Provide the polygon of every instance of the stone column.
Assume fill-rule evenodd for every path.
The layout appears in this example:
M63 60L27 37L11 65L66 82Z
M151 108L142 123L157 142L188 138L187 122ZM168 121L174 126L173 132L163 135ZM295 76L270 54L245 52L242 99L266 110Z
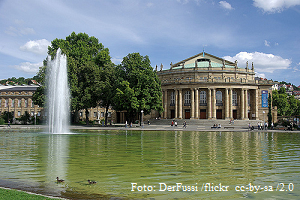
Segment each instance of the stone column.
M230 88L229 91L229 118L232 119L233 118L233 114L232 101L232 88Z
M194 88L192 88L191 91L191 119L195 118L194 117L194 116L195 108L194 110L195 105L195 101L194 98L195 100L194 95Z
M228 88L225 88L225 119L228 119L229 117L229 103L228 92Z
M195 118L198 119L199 117L199 93L198 88L195 88Z
M174 89L175 97L175 118L178 118L178 90L176 89Z
M163 99L164 105L164 118L167 119L168 118L167 113L168 115L167 108L167 104L168 94L167 90L164 90L163 95L164 93L164 99L163 97L164 101Z
M258 95L258 89L259 88L255 89L255 119L258 120L259 119L258 112L259 99L257 98L259 98Z
M208 119L212 119L212 115L211 110L212 109L211 106L212 108L211 103L211 90L212 89L208 88L208 99L207 103L208 113Z
M213 89L212 92L213 93L212 96L212 119L216 119L216 89Z
M241 104L240 111L241 115L241 119L244 119L244 107L245 109L244 102L245 104L244 95L244 89L241 89L241 102L240 100Z
M179 89L179 114L178 118L181 119L182 119L182 89Z
M246 119L248 119L248 91L246 88L245 93L245 102L244 117Z

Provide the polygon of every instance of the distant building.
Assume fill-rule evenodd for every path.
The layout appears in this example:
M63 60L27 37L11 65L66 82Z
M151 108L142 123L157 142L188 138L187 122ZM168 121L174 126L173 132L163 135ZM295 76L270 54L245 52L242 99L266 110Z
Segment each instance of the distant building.
M17 118L19 118L27 111L32 117L36 115L38 117L42 116L43 107L41 109L38 105L34 105L32 98L33 93L34 93L39 86L34 85L32 86L27 85L25 86L21 86L17 85L15 86L5 85L7 86L0 85L0 116L3 112L7 111L8 112L12 112L14 120Z
M253 63L249 68L247 61L245 68L238 67L237 61L234 63L204 52L191 57L171 65L170 69L164 70L160 69L157 73L162 85L163 97L163 105L164 111L162 117L170 119L222 119L261 120L266 119L268 111L268 103L267 98L272 92L273 81L265 79L255 80L255 75ZM274 121L277 121L277 108L273 108L272 111Z
M27 111L33 118L36 114L37 117L44 119L47 115L43 108L38 106L33 103L32 97L34 93L39 86L35 85L22 85L24 86L16 85L0 85L0 115L5 111L13 113L13 123L18 118L19 118ZM92 108L88 109L89 113L89 120L93 121L95 120L99 122L104 119L105 115L105 109L101 107ZM108 115L108 119L109 123L112 121L116 122L117 118L116 117L116 112L109 107ZM85 110L79 110L79 119L83 121L86 119Z

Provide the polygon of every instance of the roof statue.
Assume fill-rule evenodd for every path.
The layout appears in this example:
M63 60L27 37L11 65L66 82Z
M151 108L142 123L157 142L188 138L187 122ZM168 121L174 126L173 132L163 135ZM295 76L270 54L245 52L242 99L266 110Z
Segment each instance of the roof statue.
M163 69L163 64L161 63L160 67L160 71L164 70Z

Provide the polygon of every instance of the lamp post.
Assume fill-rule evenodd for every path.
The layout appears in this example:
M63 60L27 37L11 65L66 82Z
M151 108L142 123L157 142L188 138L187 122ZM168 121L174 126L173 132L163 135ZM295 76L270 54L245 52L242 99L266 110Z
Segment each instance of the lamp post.
M35 121L35 126L36 124L36 117L37 113L34 113Z
M143 118L143 112L145 111L141 110L141 123L142 129L144 127Z
M265 111L263 111L263 122L264 120L263 125L263 130L265 130L265 115L264 117Z

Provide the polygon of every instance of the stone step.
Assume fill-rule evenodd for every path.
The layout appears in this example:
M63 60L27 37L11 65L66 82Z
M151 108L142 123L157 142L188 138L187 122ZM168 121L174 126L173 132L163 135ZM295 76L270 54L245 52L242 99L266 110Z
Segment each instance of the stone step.
M188 125L211 126L212 126L215 124L220 124L222 127L230 125L230 120L222 120L224 119L218 120L199 119L175 119L178 125L182 125L184 121L186 121ZM248 126L250 122L251 126L257 126L258 121L259 122L263 122L260 120L234 120L234 124L235 126L239 126L248 127ZM171 125L173 119L153 119L149 120L151 124L156 125ZM146 123L147 123L147 121L143 122Z

